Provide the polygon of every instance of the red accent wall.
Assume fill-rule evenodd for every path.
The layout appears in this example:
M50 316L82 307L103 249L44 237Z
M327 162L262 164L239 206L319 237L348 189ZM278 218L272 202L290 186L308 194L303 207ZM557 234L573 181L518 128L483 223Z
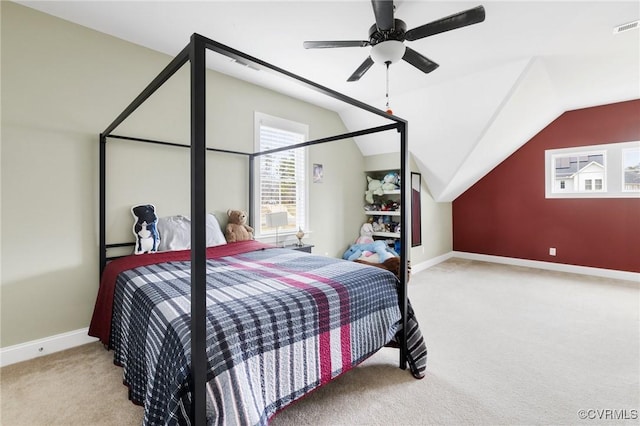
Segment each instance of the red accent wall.
M459 251L634 272L640 272L640 198L565 199L545 199L545 149L551 149L640 140L640 100L625 102L565 112L453 202L453 249ZM557 249L556 257L548 255L550 246Z

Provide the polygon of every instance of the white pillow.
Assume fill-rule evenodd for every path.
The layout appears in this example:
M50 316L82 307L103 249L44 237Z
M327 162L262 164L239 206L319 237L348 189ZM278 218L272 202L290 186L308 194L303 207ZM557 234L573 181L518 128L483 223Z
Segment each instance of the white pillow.
M226 244L227 242L222 231L219 223L216 218L213 214L207 214L206 220L207 238L207 247L222 245Z
M178 215L158 219L157 227L161 237L160 243L158 251L170 251L190 249L191 235L191 219L187 216ZM208 247L226 244L226 240L216 219L212 214L207 214L206 220L207 246Z

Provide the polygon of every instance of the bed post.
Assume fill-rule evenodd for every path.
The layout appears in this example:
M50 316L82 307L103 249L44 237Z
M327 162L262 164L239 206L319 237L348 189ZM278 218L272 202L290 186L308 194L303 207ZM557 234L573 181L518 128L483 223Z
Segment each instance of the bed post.
M99 250L100 278L107 262L106 250L107 248L106 239L106 147L107 137L110 137L112 132L142 104L178 70L189 60L189 44L181 51L127 107L100 135L99 183L100 211ZM122 244L111 244L110 247L120 247L134 245L131 243L126 243Z
M249 170L248 177L249 181L248 185L249 191L248 207L249 205L248 214L248 222L250 226L256 228L254 209L255 207L254 202L255 192L254 184L255 174L255 155L251 154L249 157Z
M99 220L99 267L100 265L99 276L100 278L106 265L106 137L101 133L99 137L99 207L100 211Z
M411 245L408 239L410 227L409 218L409 202L410 198L409 193L411 187L409 161L409 152L407 144L407 122L398 122L398 130L400 134L401 190L401 244L400 249L401 251L399 300L402 319L402 329L400 347L400 356L399 365L401 369L406 369L408 349L407 345L408 309L407 285L408 281L408 266L409 252Z
M206 388L207 368L206 345L206 232L202 231L206 229L206 145L205 132L206 128L205 57L205 44L201 36L193 34L190 41L189 54L191 66L191 212L193 223L191 230L191 374L191 381L192 401L190 415L191 424L197 426L206 425Z

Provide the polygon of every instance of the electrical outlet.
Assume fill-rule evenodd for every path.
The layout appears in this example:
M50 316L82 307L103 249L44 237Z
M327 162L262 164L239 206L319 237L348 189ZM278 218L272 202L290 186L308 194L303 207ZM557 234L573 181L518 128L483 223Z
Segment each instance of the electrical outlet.
M556 256L556 248L552 247L550 248L549 249L549 255L554 256Z

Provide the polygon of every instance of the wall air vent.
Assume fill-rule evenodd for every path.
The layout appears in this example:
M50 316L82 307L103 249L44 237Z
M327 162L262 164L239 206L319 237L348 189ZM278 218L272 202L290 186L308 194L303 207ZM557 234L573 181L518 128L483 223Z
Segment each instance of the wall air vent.
M640 28L639 27L639 23L640 21L636 20L636 21L631 22L617 26L613 28L613 34L617 34L628 31L636 29Z

